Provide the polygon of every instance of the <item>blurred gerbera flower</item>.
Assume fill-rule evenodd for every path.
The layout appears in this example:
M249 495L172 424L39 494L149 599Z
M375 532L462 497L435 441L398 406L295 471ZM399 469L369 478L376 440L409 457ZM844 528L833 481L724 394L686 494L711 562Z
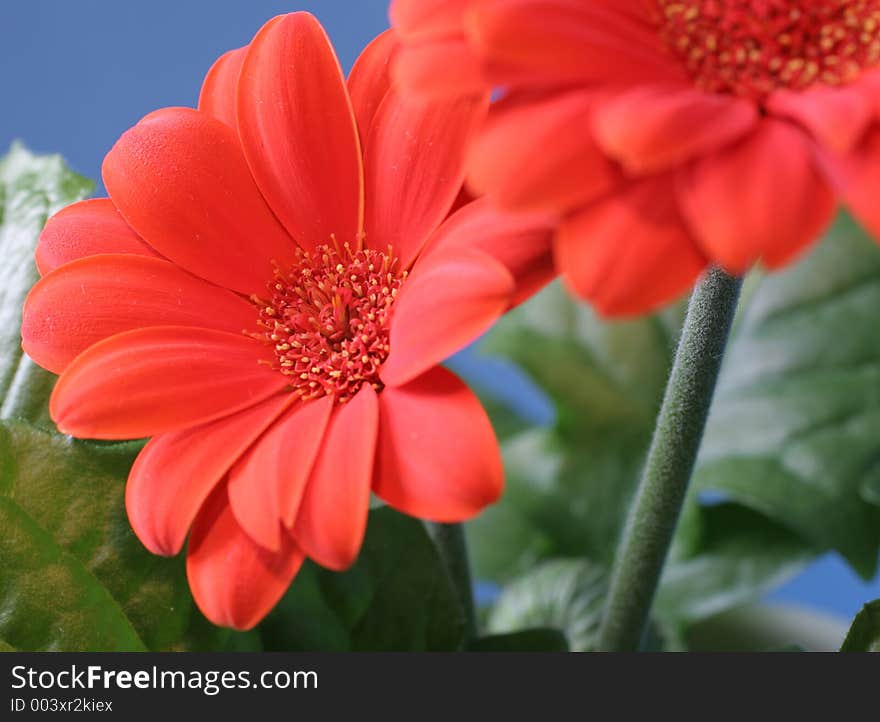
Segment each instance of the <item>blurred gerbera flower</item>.
M491 426L477 399L459 379L436 364L485 330L497 316L551 278L547 230L541 221L503 218L486 203L460 201L465 144L488 107L484 96L414 104L389 86L388 64L397 42L389 31L366 48L346 82L328 38L312 15L297 12L268 21L248 47L222 55L205 78L198 109L168 108L152 113L121 137L104 160L103 176L110 198L76 203L51 219L40 239L36 260L43 276L27 299L22 330L24 350L39 364L60 375L49 411L62 432L102 440L153 437L134 462L125 498L132 527L155 554L176 555L189 534L187 569L195 599L211 621L243 630L256 624L279 599L306 556L331 569L345 569L356 558L363 538L371 492L406 513L438 521L462 521L498 498L502 487L501 461Z
M877 122L880 81L880 2L876 0L469 0L393 0L391 15L405 45L394 73L405 87L436 95L474 92L487 87L504 88L469 158L470 187L510 209L552 211L560 220L554 244L557 264L571 287L607 314L641 313L662 304L686 290L709 262L738 275L758 261L770 269L784 265L810 244L829 223L841 199L875 235L880 235L880 126Z

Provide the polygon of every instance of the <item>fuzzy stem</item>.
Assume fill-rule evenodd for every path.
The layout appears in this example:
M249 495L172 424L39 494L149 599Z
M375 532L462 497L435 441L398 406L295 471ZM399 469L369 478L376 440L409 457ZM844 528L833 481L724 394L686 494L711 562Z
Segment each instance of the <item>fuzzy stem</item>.
M714 268L700 281L691 298L680 341L642 476L616 558L599 635L599 649L606 651L636 651L640 646L647 624L653 600L694 468L740 292L741 280Z
M466 539L463 524L458 524L429 523L428 528L434 542L451 578L455 590L465 616L467 641L476 639L478 632L477 620L469 558Z

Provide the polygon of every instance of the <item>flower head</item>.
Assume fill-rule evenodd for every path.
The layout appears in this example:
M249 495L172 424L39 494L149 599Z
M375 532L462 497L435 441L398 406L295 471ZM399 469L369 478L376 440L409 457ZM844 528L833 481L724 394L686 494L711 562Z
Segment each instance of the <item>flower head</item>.
M404 86L435 97L494 87L504 88L473 148L469 161L469 185L507 209L552 212L560 219L553 243L558 267L572 288L607 314L642 313L662 304L686 290L709 262L738 275L759 261L772 270L791 261L828 225L841 200L876 234L880 234L880 211L874 193L880 181L880 134L876 99L880 84L880 3L875 0L509 0L393 0L391 16L404 42L394 74Z
M499 497L503 472L491 425L474 394L439 362L483 332L498 315L551 278L553 268L534 240L551 232L540 218L505 219L482 201L460 203L464 148L487 107L485 94L428 103L410 101L390 86L388 66L398 42L389 31L363 52L346 83L327 36L312 15L295 13L270 20L247 47L222 55L205 78L198 109L170 108L151 113L119 139L104 161L103 176L110 198L76 203L49 220L36 252L41 278L26 301L22 331L24 349L37 363L60 375L49 407L60 430L85 439L150 438L131 470L125 499L133 529L150 551L168 555L179 553L189 532L187 571L196 602L213 622L242 629L255 625L282 595L306 556L331 569L345 569L356 558L363 538L371 492L403 512L438 521L465 520Z

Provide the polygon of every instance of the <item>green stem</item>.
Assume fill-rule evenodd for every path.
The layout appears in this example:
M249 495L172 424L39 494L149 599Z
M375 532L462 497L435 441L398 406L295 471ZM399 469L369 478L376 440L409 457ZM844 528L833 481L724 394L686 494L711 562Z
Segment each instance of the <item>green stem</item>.
M739 296L741 281L714 268L706 274L692 295L675 359L643 473L617 555L599 637L599 649L606 651L634 651L639 648L648 620L651 606L687 491L702 437Z
M465 616L467 640L477 639L478 629L476 611L473 593L473 586L467 544L463 524L454 524L431 523L427 525L435 544L451 578Z

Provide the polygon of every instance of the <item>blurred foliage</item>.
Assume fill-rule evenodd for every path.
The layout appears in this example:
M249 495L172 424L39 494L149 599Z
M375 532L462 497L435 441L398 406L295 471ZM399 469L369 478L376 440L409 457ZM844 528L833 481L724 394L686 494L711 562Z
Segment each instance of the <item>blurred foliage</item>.
M605 594L607 590L607 577L605 570L585 560L565 559L545 561L506 586L498 600L490 610L486 626L490 634L510 633L525 627L552 627L563 632L572 651L590 651L595 644Z
M264 650L340 651L451 651L463 648L465 627L464 615L443 564L423 524L387 508L371 510L363 548L355 565L344 573L333 573L307 562L283 600L259 628Z
M880 339L874 331L880 300L880 253L873 242L844 214L821 243L789 270L770 275L752 274L746 284L690 494L657 599L656 621L675 638L691 625L754 599L789 578L818 553L836 549L865 579L875 574L880 533ZM523 585L538 584L529 570L545 560L567 558L605 569L610 566L649 442L685 309L681 303L654 317L606 323L555 285L503 319L483 343L483 352L513 358L554 401L558 417L551 427L529 429L504 440L508 487L503 500L471 525L470 535L478 577L509 585L497 604L507 609L509 588L526 597ZM526 616L521 623L548 622Z
M730 498L759 511L792 529L808 544L819 550L834 549L844 556L854 570L867 580L875 574L880 543L880 510L871 492L880 480L880 336L876 333L880 294L880 250L849 218L842 217L825 241L803 261L786 272L765 277L744 310L725 364L695 481L699 488L722 491Z
M754 599L789 579L812 557L812 553L793 532L749 508L733 503L721 503L703 506L692 505L683 519L678 531L676 548L662 578L655 602L655 614L666 624L684 625L719 613Z
M66 205L90 195L94 188L94 183L68 170L60 156L35 156L17 142L0 161L0 299L0 411L0 417L25 416L33 424L53 428L48 418L46 400L54 382L53 375L37 367L23 354L20 341L21 311L24 300L38 276L33 256L38 237L48 217Z
M875 600L865 605L855 618L845 639L840 649L841 652L880 652L880 600Z
M490 635L477 640L468 646L467 651L476 652L565 652L570 651L565 635L558 630L549 628L534 628L504 634Z
M846 625L835 618L821 613L791 605L759 603L740 606L701 621L688 628L685 643L688 649L694 651L727 652L759 651L766 652L833 652L837 650L846 632Z

